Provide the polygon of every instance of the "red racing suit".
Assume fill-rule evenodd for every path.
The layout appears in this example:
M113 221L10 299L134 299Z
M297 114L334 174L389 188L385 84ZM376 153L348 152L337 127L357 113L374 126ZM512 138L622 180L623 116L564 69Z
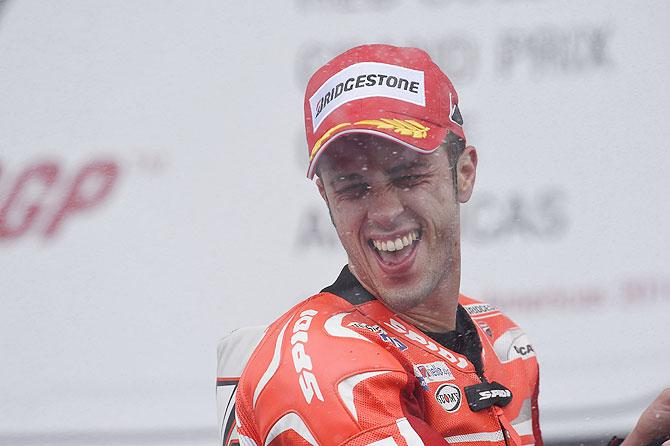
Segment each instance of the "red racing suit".
M537 404L538 388L538 366L533 348L522 331L496 308L460 295L456 329L441 345L438 334L428 334L403 320L368 293L345 267L337 281L320 293L298 304L272 324L251 357L240 379L235 402L236 426L241 446L315 445L369 446L418 445L542 445Z

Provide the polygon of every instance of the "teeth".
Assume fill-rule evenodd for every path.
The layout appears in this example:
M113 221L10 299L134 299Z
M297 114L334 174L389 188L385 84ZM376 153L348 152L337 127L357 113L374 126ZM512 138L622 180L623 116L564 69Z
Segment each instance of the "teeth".
M407 234L402 237L399 237L394 240L381 241L377 240L372 241L373 245L377 250L381 251L385 251L392 252L401 250L405 247L412 245L414 241L419 240L419 230L413 230Z

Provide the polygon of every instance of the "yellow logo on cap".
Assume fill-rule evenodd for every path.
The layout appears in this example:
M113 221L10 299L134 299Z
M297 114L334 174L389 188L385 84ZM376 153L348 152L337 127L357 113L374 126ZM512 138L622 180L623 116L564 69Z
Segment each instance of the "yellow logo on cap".
M393 129L395 132L405 136L411 136L418 139L422 139L427 137L427 132L431 129L424 126L418 122L413 120L403 120L382 118L378 120L366 120L357 122L356 125L375 125L379 128L384 129Z
M324 133L322 137L317 140L310 154L310 161L312 160L325 140L327 140L333 133L339 129L344 127L351 126L351 123L343 123L333 127Z
M430 128L425 126L418 122L413 120L406 120L381 118L379 119L372 119L359 121L353 124L349 123L342 123L333 127L324 133L316 142L310 153L310 161L312 160L325 141L331 137L333 133L342 128L354 125L370 125L375 126L379 129L391 129L395 132L405 136L412 136L413 138L422 139L426 138Z

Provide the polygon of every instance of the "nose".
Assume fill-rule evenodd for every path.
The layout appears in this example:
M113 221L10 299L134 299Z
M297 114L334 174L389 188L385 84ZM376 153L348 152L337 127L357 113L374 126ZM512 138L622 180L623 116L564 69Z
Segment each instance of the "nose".
M372 223L384 229L392 229L396 223L397 218L404 212L404 205L399 195L399 191L395 188L385 188L373 192L369 195L367 204L368 206L367 212L368 220Z

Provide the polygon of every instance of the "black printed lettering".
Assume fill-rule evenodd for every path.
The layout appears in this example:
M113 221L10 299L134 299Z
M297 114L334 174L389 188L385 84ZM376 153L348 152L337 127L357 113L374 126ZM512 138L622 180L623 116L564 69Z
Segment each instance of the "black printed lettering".
M323 99L322 97L317 106L317 111L316 116L318 116L322 110L324 105L324 97Z
M359 75L356 79L355 88L361 88L366 77L366 75L362 74L364 75Z
M316 119L329 104L344 93L360 88L379 86L383 86L400 89L414 93L419 93L420 82L416 81L410 81L401 77L384 74L374 73L370 73L348 78L344 81L337 84L321 97L316 106L315 115Z
M335 88L335 92L333 96L333 99L339 96L343 91L344 85L341 83L339 83Z

